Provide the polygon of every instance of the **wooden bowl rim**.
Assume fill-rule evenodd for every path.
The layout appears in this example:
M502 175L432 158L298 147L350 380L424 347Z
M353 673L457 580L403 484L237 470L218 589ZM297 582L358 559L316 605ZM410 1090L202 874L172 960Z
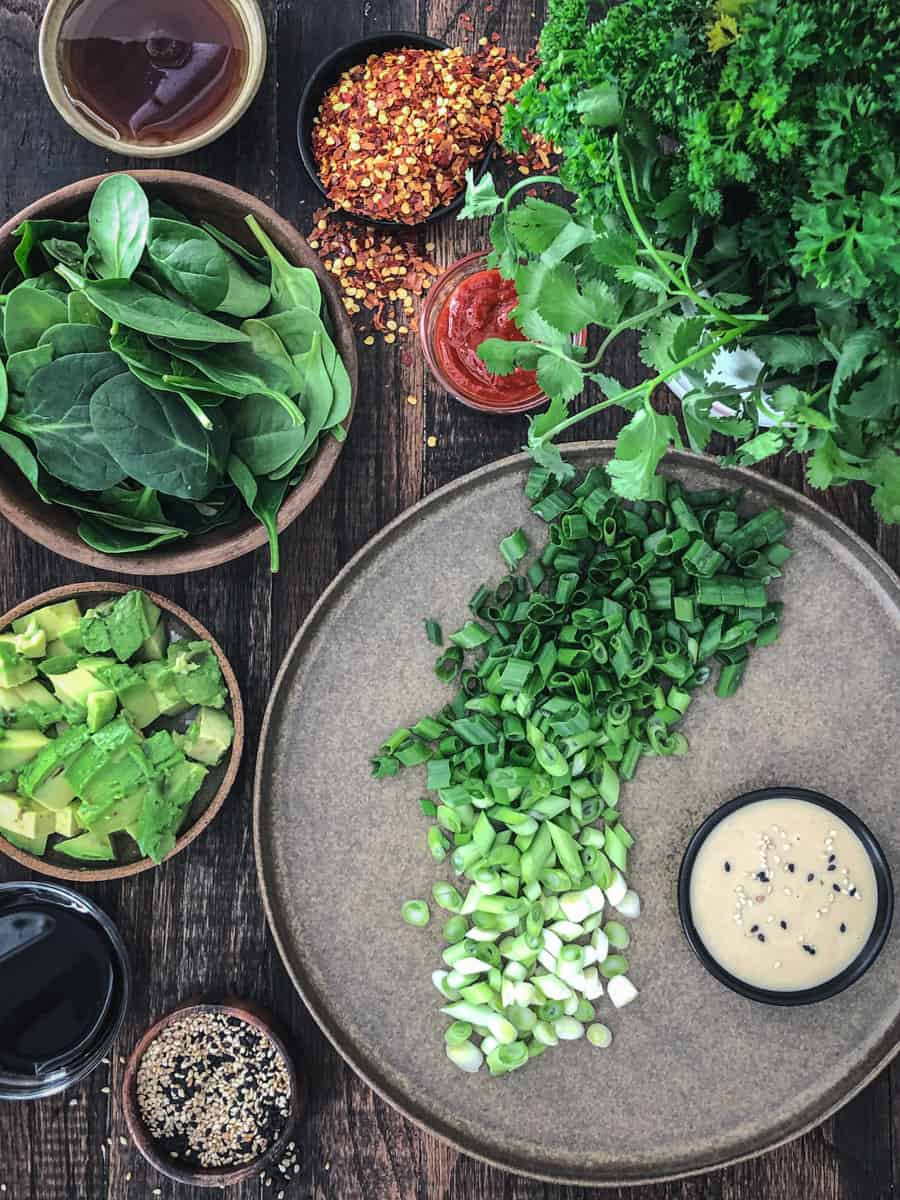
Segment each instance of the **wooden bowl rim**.
M248 515L246 526L228 534L228 525L214 531L186 549L166 549L129 555L107 555L81 542L76 533L60 530L53 521L55 506L46 506L47 519L22 511L0 471L0 514L29 538L62 557L117 574L155 576L181 574L212 568L242 557L267 544L268 537L261 525ZM186 187L227 200L244 212L254 214L289 260L314 270L335 328L335 341L351 382L351 407L342 427L349 432L358 397L358 356L353 328L330 274L299 231L264 202L231 185L187 171L140 169L125 171L147 187ZM281 533L310 505L324 486L342 453L344 443L331 436L323 444L304 479L287 494L276 521ZM0 226L0 254L4 250L14 230L26 220L41 216L57 205L69 204L90 197L104 179L123 172L107 172L65 186L35 201Z
M0 632L9 627L13 621L45 605L85 595L122 594L135 590L143 591L153 602L188 627L200 638L209 642L216 655L229 691L234 729L234 739L226 773L218 789L207 807L194 823L178 838L172 852L162 861L167 862L187 848L211 823L218 814L233 787L241 761L245 737L245 722L242 698L236 675L221 646L201 622L172 601L150 590L116 582L90 582L65 585L43 592L21 603L0 617ZM68 868L59 866L17 848L0 835L0 852L35 872L69 882L98 882L132 877L160 866L147 857L134 863L105 868Z
M140 1039L128 1059L122 1086L122 1102L127 1127L132 1140L143 1157L161 1174L177 1182L205 1188L232 1186L260 1174L279 1160L286 1148L296 1123L305 1105L305 1089L301 1087L299 1077L292 1057L267 1010L253 1001L247 1001L228 996L222 1002L208 1002L196 997L184 1002L152 1025ZM180 1168L159 1154L142 1118L137 1099L137 1075L141 1059L149 1046L163 1030L178 1021L201 1013L222 1013L235 1016L258 1029L268 1037L286 1064L291 1088L291 1107L289 1117L281 1134L258 1159L233 1169L217 1168Z

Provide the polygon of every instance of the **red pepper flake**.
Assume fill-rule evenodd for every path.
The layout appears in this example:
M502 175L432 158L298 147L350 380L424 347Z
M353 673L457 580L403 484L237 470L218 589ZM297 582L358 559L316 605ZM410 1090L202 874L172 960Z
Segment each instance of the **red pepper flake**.
M312 144L322 183L336 207L360 216L417 224L437 209L451 202L465 186L466 171L483 156L491 142L500 139L504 109L535 68L534 55L523 61L499 44L497 33L482 38L474 56L455 48L444 51L403 49L374 56L345 72L324 97L314 122ZM515 164L526 174L535 167L546 171L551 165L550 147L534 140L531 154L514 158Z
M399 235L338 216L335 211L322 209L314 214L314 224L309 243L338 283L345 309L351 317L362 316L390 344L409 333L416 300L422 297L441 270L419 252L412 235ZM373 345L375 340L371 335L364 339L364 345Z

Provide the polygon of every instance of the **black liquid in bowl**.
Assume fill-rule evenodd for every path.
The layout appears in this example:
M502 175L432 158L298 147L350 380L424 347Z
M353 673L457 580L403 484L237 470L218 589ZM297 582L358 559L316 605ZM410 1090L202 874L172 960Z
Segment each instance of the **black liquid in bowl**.
M29 1099L60 1092L85 1076L101 1062L120 1027L128 1003L130 972L126 950L114 925L100 909L68 888L48 883L0 883L0 1099Z

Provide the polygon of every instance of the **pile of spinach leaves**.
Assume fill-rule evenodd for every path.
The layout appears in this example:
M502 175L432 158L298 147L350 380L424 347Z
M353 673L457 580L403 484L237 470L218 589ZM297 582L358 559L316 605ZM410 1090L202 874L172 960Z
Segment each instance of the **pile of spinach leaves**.
M256 255L208 223L198 225L160 199L151 199L131 176L117 173L99 185L85 220L28 220L16 232L15 265L2 284L2 344L0 348L0 451L13 461L44 502L79 512L79 536L89 545L108 554L127 555L195 537L238 520L246 506L269 532L272 572L279 567L277 516L288 490L301 481L327 435L342 440L351 402L351 382L330 334L319 285L312 270L291 265L251 216L246 219L264 254Z

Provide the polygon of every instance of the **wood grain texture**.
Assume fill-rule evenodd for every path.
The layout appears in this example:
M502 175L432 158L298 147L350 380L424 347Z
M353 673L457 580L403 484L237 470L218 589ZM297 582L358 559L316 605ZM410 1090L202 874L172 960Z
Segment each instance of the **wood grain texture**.
M235 789L214 825L178 859L134 880L84 887L118 924L130 950L139 986L111 1061L71 1093L34 1105L0 1107L0 1200L149 1200L157 1187L165 1200L203 1200L204 1194L156 1176L129 1144L118 1100L126 1057L148 1025L189 996L235 994L264 1003L290 1032L297 1063L309 1082L309 1107L297 1135L303 1169L285 1188L285 1200L753 1200L887 1200L894 1195L900 1133L900 1068L887 1072L845 1109L806 1137L766 1157L694 1180L624 1191L586 1192L507 1175L458 1154L420 1132L384 1104L337 1058L295 996L268 936L257 889L250 832L252 766L261 717L275 668L297 628L333 575L378 529L421 496L459 475L522 447L526 419L481 416L456 404L427 380L413 342L360 349L360 394L353 429L339 464L321 494L284 537L282 574L271 581L265 550L216 571L157 582L157 589L198 616L221 642L242 682L248 718L246 759ZM270 64L261 90L245 119L220 142L170 165L220 178L258 196L306 232L317 202L294 149L296 108L304 80L324 54L363 33L409 27L473 49L477 37L497 31L513 50L525 51L541 26L542 0L262 0L270 39ZM131 164L78 139L56 115L43 91L35 57L42 0L0 0L0 163L0 217L8 216L36 197L78 178ZM91 576L89 569L55 558L0 522L0 611L42 589ZM818 499L860 533L896 568L900 565L900 530L879 526L864 495L846 489ZM483 227L452 223L428 233L443 264L483 244ZM605 367L635 381L644 374L634 342L616 346ZM623 422L613 411L577 430L578 438L610 436ZM801 462L789 459L767 469L789 485L805 491ZM228 1192L236 1200L276 1197L279 1189L254 1180ZM1 859L0 880L25 878L17 864ZM760 1048L760 1089L776 1066ZM602 1080L598 1092L598 1137L603 1129Z

